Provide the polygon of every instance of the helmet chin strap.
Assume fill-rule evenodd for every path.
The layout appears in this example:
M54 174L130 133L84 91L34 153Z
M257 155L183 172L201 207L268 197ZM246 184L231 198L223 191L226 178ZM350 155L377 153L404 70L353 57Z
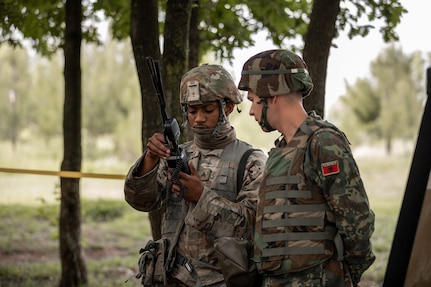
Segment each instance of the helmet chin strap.
M216 138L220 135L220 131L222 127L222 125L227 118L226 114L225 113L226 101L224 100L220 100L219 103L220 103L219 107L220 107L219 119L217 124L212 133L212 136Z
M187 111L188 109L187 104L183 104L182 106L183 116L183 121L181 126L184 128L187 126L188 122Z
M269 123L267 119L267 114L268 104L266 99L262 98L261 98L259 102L256 103L260 104L263 103L261 118L259 122L259 124L264 131L270 132L275 130Z

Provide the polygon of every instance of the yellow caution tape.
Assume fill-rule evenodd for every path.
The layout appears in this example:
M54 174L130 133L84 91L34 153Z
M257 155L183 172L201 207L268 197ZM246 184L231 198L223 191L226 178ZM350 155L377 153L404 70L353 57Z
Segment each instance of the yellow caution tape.
M125 175L115 174L107 174L93 173L89 173L74 171L56 171L38 170L22 169L8 168L4 168L0 167L0 172L14 173L33 174L44 175L57 176L67 178L92 178L115 179L125 179Z

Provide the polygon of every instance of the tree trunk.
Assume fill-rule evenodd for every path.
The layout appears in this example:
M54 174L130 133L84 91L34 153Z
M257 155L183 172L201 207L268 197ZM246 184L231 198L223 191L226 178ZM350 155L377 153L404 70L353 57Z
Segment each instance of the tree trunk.
M132 0L130 36L141 90L142 124L141 136L142 144L142 150L144 150L146 145L147 139L156 131L161 132L163 128L160 109L146 61L146 57L150 56L156 60L160 60L161 57L159 39L158 4L157 0L144 1L138 0ZM161 227L163 210L151 212L149 214L153 238L156 240L161 237Z
M329 1L325 0L315 0L310 18L310 23L304 39L304 47L303 56L308 66L308 69L313 80L314 88L309 97L305 98L304 105L307 111L315 110L320 115L324 118L326 80L328 59L332 41L335 35L336 31L335 23L340 10L340 0L333 0Z
M65 31L64 54L65 63L64 68L65 90L64 115L63 123L64 145L64 155L60 170L80 171L82 158L81 147L81 79L80 54L82 34L81 30L82 14L81 1L77 1L67 0L65 8L66 22ZM60 252L62 271L59 287L80 286L87 284L87 273L85 263L82 256L81 245L81 209L80 200L79 179L65 178L61 178L61 201L59 231L60 233Z
M385 139L385 147L386 153L389 157L392 153L392 136L389 134Z
M167 106L170 108L169 113L171 117L182 117L183 114L181 108L179 100L179 86L182 75L187 71L188 66L189 32L192 4L192 0L168 0L166 10L166 15L164 35L163 69L162 74L165 80L165 93Z
M16 87L17 81L18 71L17 62L13 58L11 62L12 66L12 81L11 86L9 90L9 102L11 106L11 115L10 136L12 145L14 152L16 149L18 138L18 128L19 130L18 120L17 97L20 98L20 95L17 95Z
M190 22L189 41L188 62L188 70L199 65L199 59L200 57L199 52L200 48L199 27L198 29L199 23L199 13L201 8L200 5L199 0L193 0L192 7L191 17Z
M160 113L153 113L159 108L145 58L147 56L151 56L156 59L160 59L160 52L158 20L158 1L154 0L146 1L132 0L131 27L130 33L137 70L141 88L142 104L143 115L142 122L142 147L145 148L146 140L149 137L156 131L162 132L162 122ZM182 112L179 102L179 85L182 74L187 70L187 63L188 34L192 0L171 0L167 2L164 41L164 51L163 60L161 64L162 71L161 72L164 84L164 90L167 112L169 117L182 117ZM153 238L156 240L161 237L161 228L163 209L155 212L150 212L149 217L151 225Z
M154 132L162 130L163 125L157 98L145 58L149 56L156 60L160 60L161 57L159 39L158 4L157 0L144 1L136 0L132 0L130 36L141 90L142 122L142 129L141 133L142 145L142 149L145 149L147 138L151 136Z
M170 109L168 114L172 117L176 117L178 120L182 120L183 114L181 107L179 98L180 82L182 75L188 70L188 58L189 40L190 22L192 10L192 4L193 0L168 0L166 10L166 15L164 35L163 69L162 74L165 80L165 92L167 105ZM187 131L181 133L180 142L188 140Z
M200 9L201 9L199 0L192 0L192 6L191 15L189 29L189 43L187 71L199 65L200 57L200 44L201 40L199 36L199 19ZM183 129L184 133L184 140L193 140L193 133L190 128L187 126Z

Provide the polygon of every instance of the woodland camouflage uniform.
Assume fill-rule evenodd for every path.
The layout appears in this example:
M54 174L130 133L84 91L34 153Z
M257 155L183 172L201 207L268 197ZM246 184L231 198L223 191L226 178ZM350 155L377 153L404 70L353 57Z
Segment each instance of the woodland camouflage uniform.
M357 165L353 157L346 137L338 128L311 112L288 143L282 138L269 153L264 175L259 191L259 198L256 222L254 259L260 272L264 277L262 286L268 287L305 286L318 286L347 287L357 286L363 273L375 260L370 241L374 228L374 215L370 207ZM305 97L310 93L313 86L305 64L299 56L284 50L271 50L255 55L244 64L243 75L239 84L240 89L253 91L260 98L285 95L294 92L300 92Z

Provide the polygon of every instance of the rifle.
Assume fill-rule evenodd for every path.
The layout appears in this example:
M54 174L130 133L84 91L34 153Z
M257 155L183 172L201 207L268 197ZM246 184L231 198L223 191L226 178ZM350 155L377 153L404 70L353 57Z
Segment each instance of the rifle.
M179 172L182 171L190 174L186 154L184 150L180 148L178 141L180 134L180 128L176 119L177 118L169 118L166 112L166 107L159 61L150 57L146 57L148 68L150 72L154 88L157 95L163 121L164 135L166 146L171 150L171 154L167 161L169 167L174 169L172 173L171 181L168 182L167 189L167 198L177 202L181 201L184 197L185 190L178 177ZM172 193L172 183L175 182L180 186L180 195L175 197Z

